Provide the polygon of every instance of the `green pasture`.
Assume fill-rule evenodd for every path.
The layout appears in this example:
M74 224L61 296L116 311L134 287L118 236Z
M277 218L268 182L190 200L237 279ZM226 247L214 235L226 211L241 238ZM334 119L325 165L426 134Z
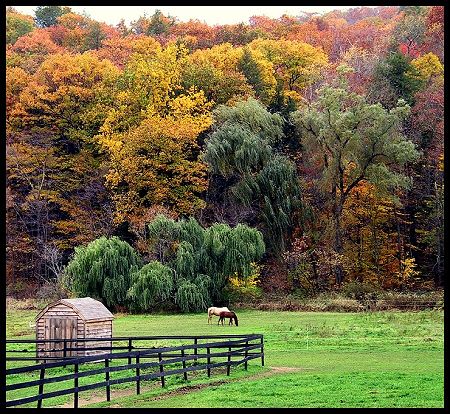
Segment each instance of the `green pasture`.
M177 335L200 335L234 333L260 333L264 335L265 355L265 366L261 367L260 359L250 360L247 371L242 367L232 367L229 378L221 368L213 372L210 379L202 372L190 375L187 383L179 376L167 377L165 388L161 388L158 381L147 381L138 397L134 392L134 384L122 384L111 387L111 402L106 402L104 389L80 393L80 406L85 407L213 407L416 407L444 407L444 312L440 310L427 310L416 312L396 312L392 311L347 313L313 312L291 312L242 310L238 312L239 326L217 326L217 318L208 326L206 313L182 315L116 315L113 327L113 336ZM35 317L36 311L24 310L7 310L7 338L34 338L34 333L27 323ZM43 407L70 405L73 397L63 396L43 401ZM24 397L24 391L16 391L14 395L7 394L8 399ZM45 391L52 391L56 384L49 384ZM163 341L154 345L168 345Z

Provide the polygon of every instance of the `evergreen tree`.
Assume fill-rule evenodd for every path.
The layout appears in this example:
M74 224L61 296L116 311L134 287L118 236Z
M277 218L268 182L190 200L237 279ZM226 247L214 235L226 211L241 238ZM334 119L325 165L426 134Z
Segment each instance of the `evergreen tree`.
M252 56L251 53L247 47L244 47L243 54L237 65L238 70L243 73L247 80L247 81L253 88L257 97L264 101L268 98L265 95L265 87L258 64Z
M389 54L385 60L380 61L374 70L373 81L370 86L369 94L369 98L372 103L378 102L382 103L384 107L390 109L396 106L398 99L402 99L411 106L414 104L414 95L421 87L423 83L416 68L412 65L404 55L398 52L394 52Z
M35 11L35 19L37 26L42 28L56 25L58 17L62 16L63 14L70 13L71 11L70 7L54 6L38 6Z

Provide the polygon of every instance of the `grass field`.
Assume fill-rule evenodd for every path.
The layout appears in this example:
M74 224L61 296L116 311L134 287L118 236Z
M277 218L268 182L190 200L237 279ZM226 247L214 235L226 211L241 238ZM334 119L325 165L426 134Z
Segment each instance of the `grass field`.
M224 333L263 333L265 342L265 366L261 367L260 360L250 360L247 372L242 367L232 368L230 378L222 370L214 371L209 379L200 372L186 383L176 376L168 377L164 390L154 381L138 396L133 393L133 385L111 386L112 402L105 402L104 390L93 393L80 393L80 407L228 407L356 407L444 407L444 312L440 310L427 310L416 312L401 312L387 311L367 313L291 312L239 310L239 326L219 326L215 323L208 326L206 314L172 315L116 315L112 336L161 335L202 335ZM7 338L34 338L34 334L27 324L38 312L31 310L7 310ZM44 401L44 407L71 405L72 397L59 397Z

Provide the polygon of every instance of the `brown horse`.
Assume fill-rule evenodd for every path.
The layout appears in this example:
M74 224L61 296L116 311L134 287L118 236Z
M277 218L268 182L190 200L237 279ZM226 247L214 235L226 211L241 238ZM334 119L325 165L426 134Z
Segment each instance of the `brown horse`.
M234 312L230 311L223 311L219 313L219 318L218 325L221 321L222 322L222 326L225 318L229 318L229 325L230 325L234 324L232 322L234 318L235 324L237 327L238 325L238 320L237 316Z

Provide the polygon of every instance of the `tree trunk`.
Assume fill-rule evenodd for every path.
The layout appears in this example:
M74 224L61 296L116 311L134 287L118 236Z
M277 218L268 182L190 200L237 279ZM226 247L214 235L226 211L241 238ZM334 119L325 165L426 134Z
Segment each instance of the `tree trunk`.
M342 237L341 220L343 205L343 200L338 200L335 201L333 210L335 225L335 241L334 250L341 256L343 252ZM341 264L342 263L338 263L335 268L335 280L338 286L342 284L344 276L343 268Z

